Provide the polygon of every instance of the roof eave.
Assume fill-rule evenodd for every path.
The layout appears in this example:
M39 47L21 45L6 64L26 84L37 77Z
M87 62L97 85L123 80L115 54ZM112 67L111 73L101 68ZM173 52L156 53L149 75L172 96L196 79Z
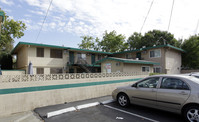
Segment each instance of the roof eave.
M137 61L127 61L113 58L109 57L107 58L105 58L100 60L96 62L96 64L104 62L106 60L113 60L125 63L129 63L140 64L145 64L156 65L160 65L160 63L152 62L144 62L139 60Z

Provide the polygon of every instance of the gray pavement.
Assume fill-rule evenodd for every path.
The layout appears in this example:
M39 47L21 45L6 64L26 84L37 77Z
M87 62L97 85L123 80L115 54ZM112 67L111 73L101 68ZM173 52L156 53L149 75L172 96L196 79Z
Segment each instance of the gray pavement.
M182 116L180 115L167 112L159 110L149 108L138 106L132 105L128 108L123 108L119 106L118 105L116 102L111 103L106 105L100 105L93 107L82 109L78 111L70 112L56 116L48 118L45 118L45 122L120 122L118 121L127 122L183 122ZM108 107L113 107L113 109ZM115 108L117 109L119 110L115 110Z
M120 122L118 121L126 122L151 122L146 120L144 121L143 120L143 119L138 117L134 117L130 116L127 114L117 111L104 107L101 105L99 105L99 106L87 108L83 109L79 111L71 112L57 116L52 117L47 119L46 117L45 122Z
M106 96L104 97L80 101L70 103L57 105L44 107L35 109L35 112L39 114L43 118L45 122L96 122L115 122L119 121L126 122L173 122L182 122L184 121L181 115L176 114L159 110L140 106L134 105L130 105L129 107L125 108L119 106L116 102L112 102L104 105L98 105L93 107L85 108L75 111L69 112L55 116L48 118L46 118L47 113L50 112L55 111L57 110L80 105L95 102L101 102L112 99L111 96Z
M8 116L0 117L0 122L42 122L44 121L40 118L39 117L38 115L31 111L26 111L28 112L24 112L13 114Z
M112 97L110 96L105 96L101 97L90 99L79 101L73 102L62 104L60 104L49 106L37 108L34 110L37 114L39 114L40 117L45 120L48 112L56 111L62 109L74 106L78 106L79 105L91 103L96 102L101 102L112 99Z

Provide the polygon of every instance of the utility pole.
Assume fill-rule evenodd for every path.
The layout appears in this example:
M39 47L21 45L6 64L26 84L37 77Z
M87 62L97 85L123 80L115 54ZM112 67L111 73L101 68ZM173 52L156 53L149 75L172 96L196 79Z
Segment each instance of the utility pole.
M3 23L5 15L3 11L2 12L0 8L0 41L1 39L1 24ZM0 64L0 75L2 75L1 66Z
M199 24L199 18L197 24L195 31L195 34L197 34L197 32Z

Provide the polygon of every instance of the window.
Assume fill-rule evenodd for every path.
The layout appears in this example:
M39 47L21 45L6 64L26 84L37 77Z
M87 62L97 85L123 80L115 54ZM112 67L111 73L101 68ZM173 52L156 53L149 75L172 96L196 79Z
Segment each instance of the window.
M155 77L153 78L149 78L142 81L138 83L137 82L137 87L148 88L156 88L157 85L159 80L159 77Z
M82 59L86 60L86 54L77 53L77 55L78 59Z
M44 57L44 48L37 48L37 57Z
M36 71L37 73L35 74L44 74L44 68L37 68Z
M62 54L62 50L55 49L51 49L50 52L50 57L53 58L62 58L63 57Z
M81 53L77 53L77 58L80 59L81 59Z
M185 84L182 80L175 78L163 78L162 81L160 88L167 89L174 89L185 90L189 90L189 88L186 83Z
M127 53L126 55L126 59L128 59L129 55Z
M158 50L156 50L150 51L150 58L154 58L161 57L161 52L159 48Z
M120 66L121 65L120 62L116 62L116 66Z
M101 55L98 55L98 60L101 60Z
M149 72L150 71L150 67L148 66L143 66L142 68L142 72Z
M130 54L126 54L126 59L131 59L132 58Z
M63 73L63 72L62 68L50 68L50 74L56 74Z
M161 67L154 67L153 70L154 73L161 73Z

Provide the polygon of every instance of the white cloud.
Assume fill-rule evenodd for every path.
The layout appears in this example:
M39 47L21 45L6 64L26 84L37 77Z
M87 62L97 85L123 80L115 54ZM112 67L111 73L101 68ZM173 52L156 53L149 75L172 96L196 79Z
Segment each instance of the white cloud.
M38 24L37 24L30 19L26 18L20 20L22 21L22 22L26 24L27 29L25 30L36 30L40 29L40 25ZM28 15L28 17L29 17L29 16Z
M4 8L3 10L4 10L6 14L9 13L13 12L11 11L13 10L9 9Z
M13 16L9 16L8 20L9 19L14 19L14 17Z
M44 15L46 14L42 11L38 11L30 10L28 11L34 14L43 15Z
M86 35L90 34L92 36L102 36L105 30L110 31L115 30L119 33L124 34L128 37L134 32L139 32L149 8L152 0L69 0L65 1L61 0L54 0L49 14L46 22L45 27L51 27L52 29L56 29L61 32L65 31L78 34L79 35ZM172 18L170 27L169 31L174 34L176 38L186 38L194 34L199 16L198 12L199 10L199 0L175 0ZM168 26L171 9L173 0L155 0L142 32L143 33L154 29L167 30ZM50 0L24 0L30 5L39 8L39 11L34 13L40 14L37 12L46 12L50 2Z
M13 5L14 3L10 0L1 0L0 2L8 5Z

